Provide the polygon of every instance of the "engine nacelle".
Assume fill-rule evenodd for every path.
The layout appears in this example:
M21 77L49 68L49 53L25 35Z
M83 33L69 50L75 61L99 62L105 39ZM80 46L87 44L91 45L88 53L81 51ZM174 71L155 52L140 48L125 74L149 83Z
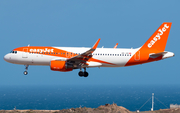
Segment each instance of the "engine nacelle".
M66 61L62 61L52 60L50 64L50 66L51 70L56 71L64 71L62 72L72 71L73 69L72 68L68 68L66 65Z

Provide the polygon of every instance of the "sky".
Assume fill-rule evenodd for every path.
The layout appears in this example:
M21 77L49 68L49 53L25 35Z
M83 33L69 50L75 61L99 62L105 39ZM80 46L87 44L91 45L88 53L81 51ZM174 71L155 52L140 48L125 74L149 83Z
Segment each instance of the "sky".
M0 74L0 86L17 85L23 86L28 85L42 86L49 85L93 85L170 85L180 85L179 58L180 53L179 49L180 45L179 44L180 40L179 35L180 27L180 6L179 8L180 0L175 0L171 1L167 0L114 0L52 0L54 1L46 0L15 0L17 1L9 0L0 0L0 45L1 49L0 56L0 65L1 69ZM172 22L171 29L166 47L166 51L175 52L175 57L174 57L159 61L145 64L128 67L110 68L88 68L87 71L90 75L86 78L78 76L79 68L70 72L59 72L51 71L49 66L29 66L28 75L24 77L23 72L25 69L24 65L18 65L5 62L3 58L5 54L18 47L30 45L33 46L48 46L71 47L92 47L97 40L101 37L101 40L98 46L100 48L103 46L109 48L113 48L117 42L119 43L118 48L136 48L142 46L163 22Z

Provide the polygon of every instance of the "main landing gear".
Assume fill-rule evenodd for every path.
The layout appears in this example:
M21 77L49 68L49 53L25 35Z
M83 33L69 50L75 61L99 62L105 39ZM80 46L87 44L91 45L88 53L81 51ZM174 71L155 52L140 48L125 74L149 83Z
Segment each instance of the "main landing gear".
M25 76L26 75L28 74L27 69L28 71L28 66L30 65L25 65L25 67L26 71L23 72Z
M88 77L88 72L86 72L86 68L84 68L84 73L81 68L80 71L78 74L80 77Z

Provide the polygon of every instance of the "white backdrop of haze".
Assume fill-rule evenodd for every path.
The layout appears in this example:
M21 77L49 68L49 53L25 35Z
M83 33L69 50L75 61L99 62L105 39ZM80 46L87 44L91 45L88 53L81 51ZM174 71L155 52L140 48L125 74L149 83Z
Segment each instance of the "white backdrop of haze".
M128 1L124 0L58 0L48 1L50 0L25 0L27 1L19 0L14 1L12 0L0 0L0 46L1 48L0 57L1 55L0 64L1 69L0 74L0 86L5 85L37 85L35 86L44 85L135 85L162 84L167 85L171 84L180 85L179 58L180 53L179 50L180 45L179 44L180 40L179 36L180 26L180 6L179 8L180 0L175 0L171 1L167 0L140 0L136 1L132 0ZM78 75L79 69L69 72L57 72L51 71L49 66L30 66L28 72L30 73L26 76L22 75L25 67L22 65L17 65L8 63L3 60L4 55L10 52L12 49L30 44L32 46L43 46L76 47L92 47L99 37L101 40L98 47L113 48L117 42L119 43L118 48L136 48L142 46L155 31L164 22L172 22L171 29L166 47L166 50L175 53L175 57L151 63L129 67L113 68L88 68L89 77L85 78L80 78Z

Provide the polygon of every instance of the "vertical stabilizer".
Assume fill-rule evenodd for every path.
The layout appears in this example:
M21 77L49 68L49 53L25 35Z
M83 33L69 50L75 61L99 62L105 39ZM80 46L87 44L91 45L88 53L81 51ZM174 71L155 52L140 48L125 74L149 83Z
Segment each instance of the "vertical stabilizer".
M165 50L166 45L167 41L171 26L172 23L168 22L166 22L162 24L154 33L147 41L142 47L142 49L151 50L149 49L153 50L156 50L162 52Z

